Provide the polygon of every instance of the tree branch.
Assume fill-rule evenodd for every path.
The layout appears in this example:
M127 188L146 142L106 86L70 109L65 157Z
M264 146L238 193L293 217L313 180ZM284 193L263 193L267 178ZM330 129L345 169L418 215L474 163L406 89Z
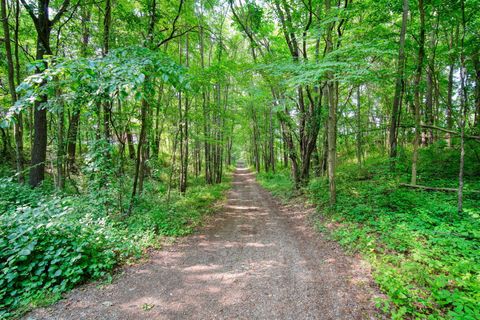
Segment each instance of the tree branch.
M52 26L58 22L62 16L67 10L69 5L70 5L70 0L64 0L62 5L60 9L55 16L50 22L51 27ZM77 5L78 7L78 2ZM23 3L23 0L22 1Z
M435 187L432 187L420 185L415 185L404 183L402 183L398 184L402 187L412 188L417 189L419 189L427 191L432 191L451 192L458 192L458 189L456 188ZM464 190L465 193L480 193L480 191L474 190Z
M158 48L167 42L184 34L193 29L194 27L187 31L179 35L175 35L176 30L177 32L176 25L176 24L181 14L181 13L183 6L185 0L180 0L179 6L177 12L177 13L172 23L172 29L170 35L166 38L161 41L160 42L156 47Z
M34 12L34 11L33 7L24 0L21 0L22 5L23 5L29 14L33 21L36 26L38 25L38 19Z

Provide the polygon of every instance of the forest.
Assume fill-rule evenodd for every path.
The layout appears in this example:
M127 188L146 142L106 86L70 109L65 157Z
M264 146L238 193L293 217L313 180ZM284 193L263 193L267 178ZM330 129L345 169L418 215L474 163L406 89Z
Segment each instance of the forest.
M139 262L167 241L194 233L217 212L239 180L237 167L247 166L260 186L282 204L301 202L316 209L311 218L314 230L340 245L344 251L367 262L381 297L373 301L379 316L395 319L480 319L480 0L1 0L0 67L0 319L18 318L38 307L52 305L72 289L93 280L112 281L118 268ZM160 308L146 303L142 312Z

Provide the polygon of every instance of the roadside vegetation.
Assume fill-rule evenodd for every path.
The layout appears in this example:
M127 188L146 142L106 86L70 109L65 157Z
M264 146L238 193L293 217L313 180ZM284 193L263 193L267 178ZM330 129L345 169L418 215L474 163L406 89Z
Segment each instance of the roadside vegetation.
M229 176L222 184L206 185L203 179L192 178L188 194L184 195L173 189L168 197L168 191L162 182L167 177L168 169L155 173L158 180L146 183L143 197L135 205L135 209L130 216L123 215L129 204L123 195L128 181L112 178L108 185L86 190L79 194L68 188L62 192L55 192L52 181L48 180L40 187L33 191L28 187L6 178L0 179L0 294L0 318L15 317L37 306L47 305L59 299L61 294L77 285L89 280L109 281L116 267L126 263L134 263L140 258L148 256L148 248L160 248L163 242L170 238L189 234L201 223L205 216L216 211L216 203L222 199L229 186Z
M478 225L480 142L480 1L476 0L243 0L92 0L0 0L0 313L5 317L83 282L109 273L113 268L158 243L157 237L189 234L228 186L227 170L241 158L257 173L263 184L279 196L307 194L324 218L323 227L348 248L362 252L375 266L377 281L390 298L382 307L388 308L396 318L479 318Z
M375 280L389 299L378 302L378 306L391 314L394 319L414 318L425 319L478 319L480 315L480 205L480 194L467 192L471 190L480 190L479 176L480 166L474 155L469 159L466 174L464 210L461 214L457 210L457 193L416 190L399 185L409 180L409 168L407 155L398 163L398 174L391 174L389 162L379 155L373 155L360 166L351 160L338 167L338 198L336 206L330 206L328 199L328 179L321 177L315 178L305 188L302 197L317 208L315 224L320 232L324 232L352 252L360 253L373 267ZM420 180L422 184L441 187L454 187L457 181L457 168L453 165L458 157L458 151L446 149L442 142L421 150L420 158L423 165L419 169ZM298 196L287 170L276 173L261 173L256 176L261 185L287 202Z

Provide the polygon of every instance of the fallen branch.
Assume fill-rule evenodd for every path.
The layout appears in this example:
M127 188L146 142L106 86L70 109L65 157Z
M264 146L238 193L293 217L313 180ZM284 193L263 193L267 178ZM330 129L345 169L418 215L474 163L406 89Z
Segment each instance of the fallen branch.
M432 191L451 192L458 192L458 189L456 188L435 187L424 186L420 185L415 185L404 183L400 183L400 186L403 187L418 189L420 189L428 191ZM464 190L465 193L480 193L480 191L474 190Z
M426 129L431 129L440 131L452 134L459 135L460 135L460 132L439 127L431 125L422 125L420 126ZM478 140L480 141L480 136L465 135L465 138L473 139Z

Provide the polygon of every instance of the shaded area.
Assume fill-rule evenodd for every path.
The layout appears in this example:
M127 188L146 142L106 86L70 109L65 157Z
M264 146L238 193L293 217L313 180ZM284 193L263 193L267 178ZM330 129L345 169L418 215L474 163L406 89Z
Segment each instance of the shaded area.
M147 264L127 269L113 284L100 288L91 284L75 290L64 300L49 308L38 310L26 317L33 319L242 319L356 319L373 318L376 312L372 305L373 285L367 268L357 259L346 257L335 243L324 239L307 226L306 219L308 212L297 207L281 207L255 181L254 175L244 168L239 168L235 172L233 186L223 210L200 232L154 254Z

